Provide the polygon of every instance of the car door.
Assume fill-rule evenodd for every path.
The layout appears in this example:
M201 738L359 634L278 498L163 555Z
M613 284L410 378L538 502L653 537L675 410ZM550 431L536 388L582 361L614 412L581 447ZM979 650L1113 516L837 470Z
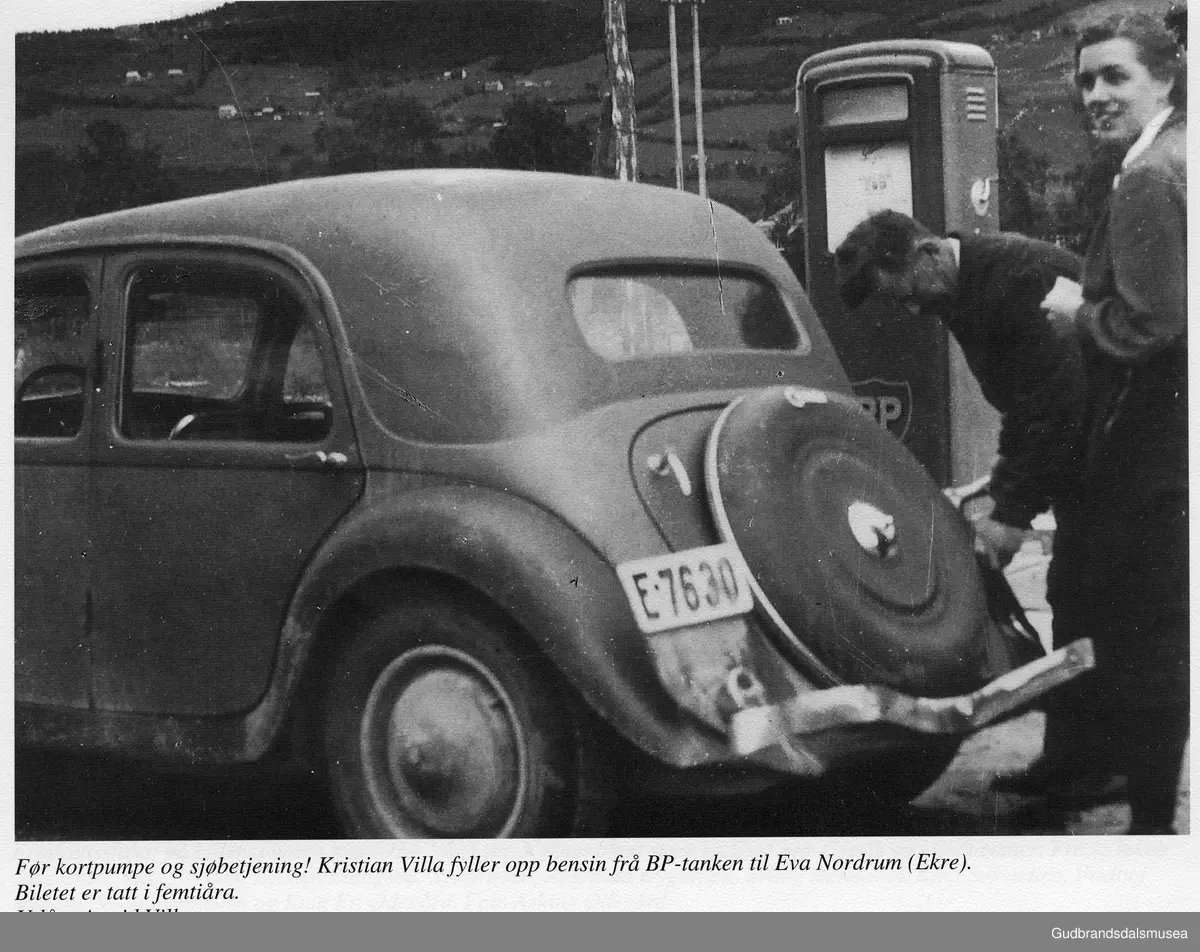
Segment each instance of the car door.
M103 429L91 491L91 523L97 550L93 604L93 689L98 709L220 715L253 706L268 684L289 600L311 553L362 492L363 475L336 355L312 286L291 268L259 254L177 247L115 253L106 263L105 298L113 373L104 391Z
M88 533L88 449L96 380L95 342L101 270L98 258L78 254L16 264L14 306L15 355L14 466L15 550L14 554L15 698L22 702L84 708L88 705L88 568L92 549Z

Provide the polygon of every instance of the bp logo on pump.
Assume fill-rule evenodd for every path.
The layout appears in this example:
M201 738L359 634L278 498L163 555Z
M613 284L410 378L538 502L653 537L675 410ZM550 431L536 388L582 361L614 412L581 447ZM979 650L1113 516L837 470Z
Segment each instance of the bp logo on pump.
M903 440L907 434L912 415L912 390L908 381L889 381L873 377L852 384L863 411L898 439Z

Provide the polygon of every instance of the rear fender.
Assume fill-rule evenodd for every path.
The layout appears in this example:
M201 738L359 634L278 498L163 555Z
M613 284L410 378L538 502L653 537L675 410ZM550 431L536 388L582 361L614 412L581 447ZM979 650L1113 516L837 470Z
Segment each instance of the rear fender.
M307 571L288 615L285 651L276 674L294 693L317 636L335 641L350 637L351 631L340 627L340 620L349 617L339 608L362 582L383 573L433 574L458 581L505 611L527 634L587 704L632 743L649 755L680 767L713 760L727 751L724 741L693 722L663 688L644 636L638 631L616 573L584 540L547 511L500 491L458 485L446 485L383 493L350 516L326 543ZM339 618L338 630L329 630L324 617ZM320 670L309 674L319 682ZM312 657L319 664L325 652Z

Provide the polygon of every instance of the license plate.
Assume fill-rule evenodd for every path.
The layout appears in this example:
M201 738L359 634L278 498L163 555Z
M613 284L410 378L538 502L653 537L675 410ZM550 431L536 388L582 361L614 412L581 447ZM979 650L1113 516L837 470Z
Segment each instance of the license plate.
M753 607L748 568L736 545L726 543L630 561L617 566L617 570L640 630L649 633L696 624L746 613Z

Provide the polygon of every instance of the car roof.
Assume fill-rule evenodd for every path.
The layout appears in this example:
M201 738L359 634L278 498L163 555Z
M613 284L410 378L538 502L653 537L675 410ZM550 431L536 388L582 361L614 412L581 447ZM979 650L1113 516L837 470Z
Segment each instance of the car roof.
M418 438L434 438L445 430L470 440L473 431L511 434L552 418L561 419L599 400L582 392L582 381L606 373L603 362L588 351L574 325L564 288L569 277L582 269L649 260L761 271L803 298L794 277L773 247L748 220L725 206L671 189L590 177L516 171L439 169L369 173L302 180L181 200L72 221L23 236L15 242L18 259L69 249L171 242L236 244L285 249L306 259L329 286L368 395L375 379L383 400L400 400ZM454 407L458 422L437 418L436 407Z
M754 231L741 216L722 205L670 189L581 176L480 169L454 170L439 169L369 173L300 180L168 202L72 221L21 236L15 244L18 257L68 246L127 242L138 236L161 238L174 235L224 237L236 235L272 240L304 250L313 260L337 258L339 239L372 240L377 246L452 243L459 259L493 258L498 250L526 263L552 248L554 263L592 261L598 256L679 257L737 257Z

